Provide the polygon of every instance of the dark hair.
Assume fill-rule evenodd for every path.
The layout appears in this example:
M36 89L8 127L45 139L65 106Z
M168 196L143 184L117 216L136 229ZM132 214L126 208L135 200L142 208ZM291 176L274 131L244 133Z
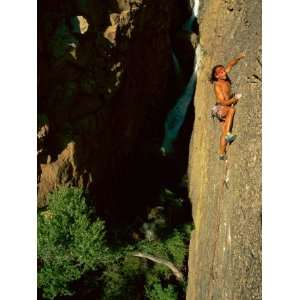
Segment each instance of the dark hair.
M213 82L218 80L215 76L215 72L217 68L221 67L225 68L224 67L223 65L217 65L213 67L210 79L210 82L213 83ZM227 74L226 75L226 81L228 81L231 85L231 80Z

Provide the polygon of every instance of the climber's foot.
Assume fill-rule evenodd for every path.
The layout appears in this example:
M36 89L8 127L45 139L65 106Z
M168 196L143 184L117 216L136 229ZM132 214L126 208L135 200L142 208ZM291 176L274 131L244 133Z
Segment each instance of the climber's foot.
M231 133L229 131L225 137L225 140L230 144L236 139L237 135L234 135Z
M219 156L219 160L227 160L227 155L225 154L220 154Z

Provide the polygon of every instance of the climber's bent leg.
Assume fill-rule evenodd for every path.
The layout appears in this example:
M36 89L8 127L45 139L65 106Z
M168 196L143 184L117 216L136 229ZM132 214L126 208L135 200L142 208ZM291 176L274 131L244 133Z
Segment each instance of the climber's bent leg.
M226 117L225 124L226 122L226 134L230 132L231 132L232 127L233 123L234 113L235 115L235 109L233 107L229 107L228 110Z
M225 127L226 134L225 138L227 142L231 144L236 138L236 135L233 135L231 132L231 131L233 124L233 120L235 112L235 109L231 107L230 107L228 111L228 113L226 117L225 124L226 124Z
M225 120L221 122L221 126L222 132L220 139L220 158L224 156L226 153L226 149L227 143L231 143L235 140L236 136L231 133L232 126L233 124L233 120L235 112L235 110L233 107L221 106L220 109L219 114L222 119Z

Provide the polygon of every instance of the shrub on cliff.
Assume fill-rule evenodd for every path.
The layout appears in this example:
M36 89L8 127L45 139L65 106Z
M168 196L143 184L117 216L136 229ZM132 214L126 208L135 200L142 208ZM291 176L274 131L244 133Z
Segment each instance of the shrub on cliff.
M47 212L38 213L38 257L39 261L38 274L38 287L43 290L43 296L47 299L52 299L59 295L72 295L70 284L81 278L84 274L97 268L108 264L110 260L110 256L105 241L105 232L104 223L98 219L92 221L92 214L85 201L82 191L77 188L61 188L48 196L49 204Z

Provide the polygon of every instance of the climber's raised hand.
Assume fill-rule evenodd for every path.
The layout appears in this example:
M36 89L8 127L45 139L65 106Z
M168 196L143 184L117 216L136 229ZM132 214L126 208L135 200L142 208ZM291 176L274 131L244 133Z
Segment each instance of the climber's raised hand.
M236 65L239 61L240 60L245 57L245 53L243 52L241 53L234 59L230 61L227 65L225 69L226 72L229 73L234 65Z

